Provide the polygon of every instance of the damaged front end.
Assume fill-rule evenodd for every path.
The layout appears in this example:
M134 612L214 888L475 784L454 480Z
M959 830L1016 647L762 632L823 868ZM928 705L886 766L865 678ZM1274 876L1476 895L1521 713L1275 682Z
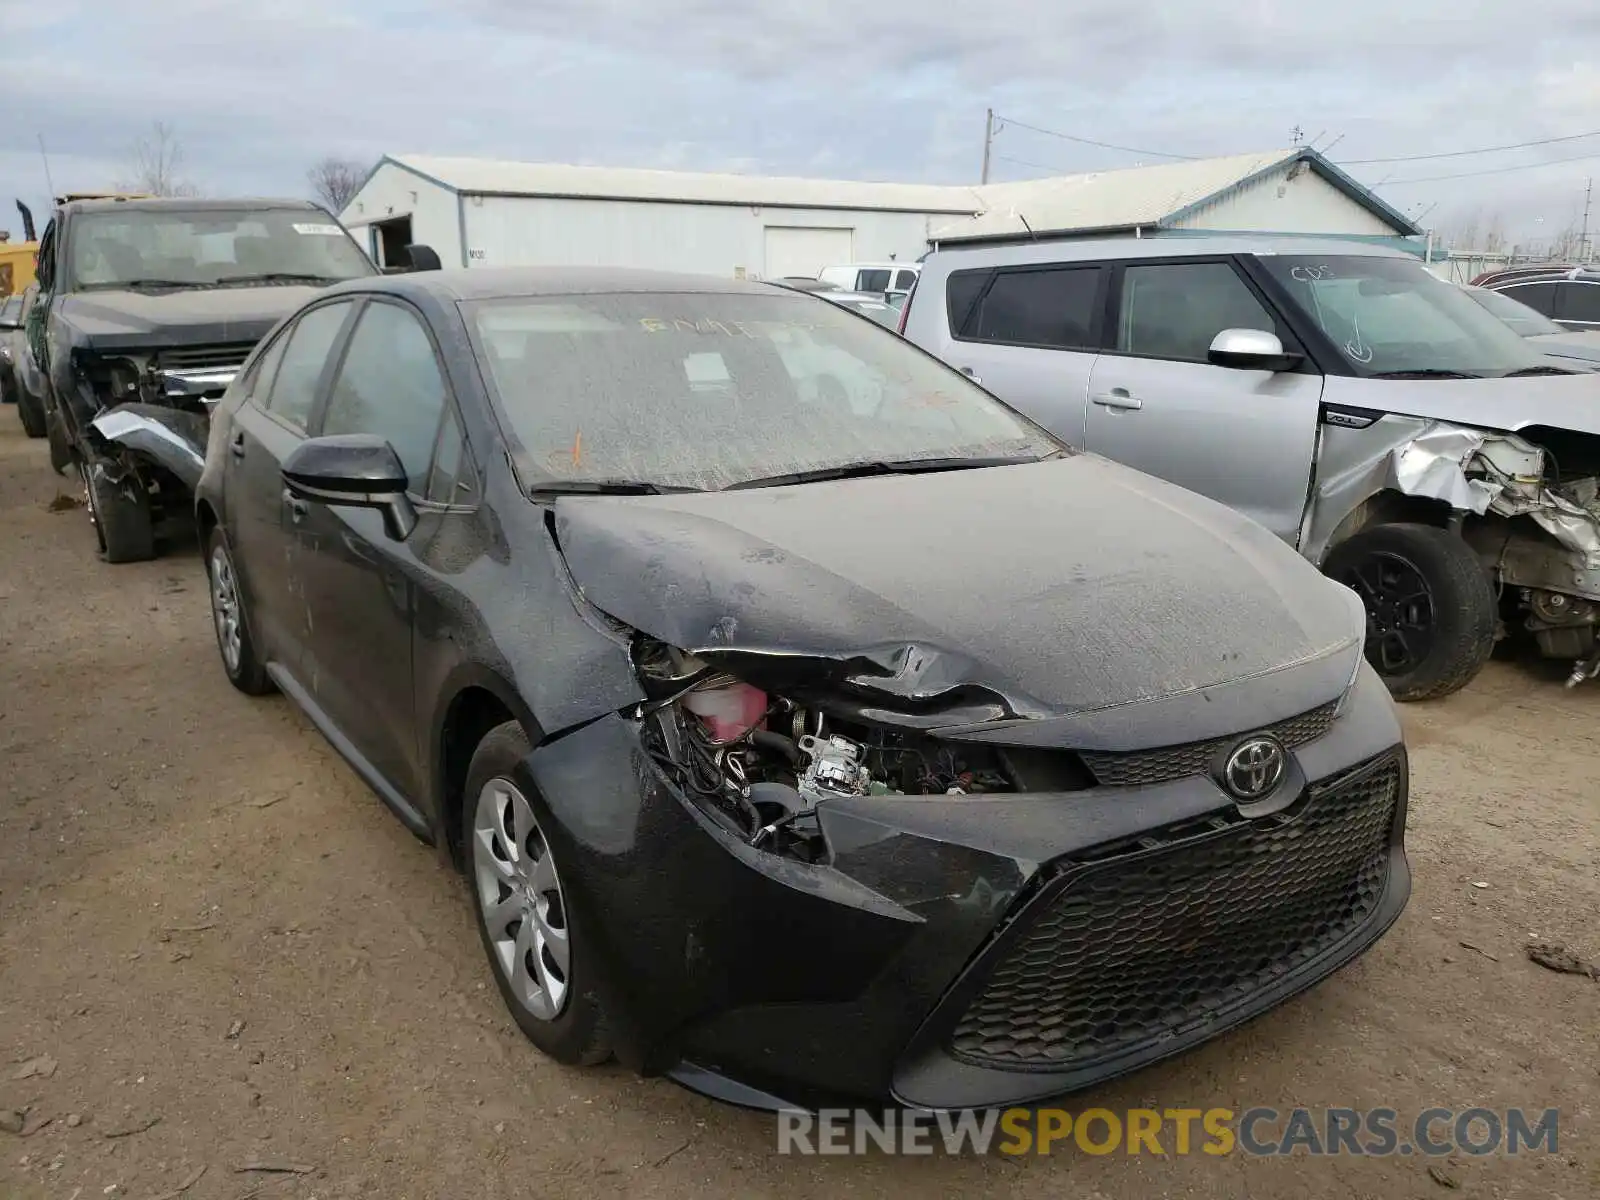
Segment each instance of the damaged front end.
M1390 417L1379 424L1390 432L1381 449L1368 445L1362 459L1327 472L1311 522L1314 534L1321 515L1340 510L1339 496L1366 497L1343 521L1347 530L1379 517L1385 496L1436 502L1491 572L1502 590L1502 610L1532 635L1544 657L1575 660L1567 687L1600 673L1600 436L1537 427L1512 435L1443 422ZM1326 548L1313 541L1307 550L1315 555Z
M133 351L102 355L81 349L74 358L76 426L93 432L92 443L101 452L124 451L169 474L191 493L203 468L210 409L222 396L252 349L252 344L243 344L214 347L170 348L144 353Z

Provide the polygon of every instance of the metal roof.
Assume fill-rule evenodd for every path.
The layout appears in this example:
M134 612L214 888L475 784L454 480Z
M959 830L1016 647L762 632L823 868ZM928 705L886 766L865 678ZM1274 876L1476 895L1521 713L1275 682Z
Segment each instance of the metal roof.
M384 156L372 173L391 165L459 194L598 199L740 206L912 212L951 217L930 239L942 243L975 240L1008 240L1046 233L1093 234L1168 227L1201 207L1302 162L1326 182L1406 236L1421 232L1413 223L1308 146L1215 158L1014 182L964 186L825 180L531 163L407 154Z
M706 204L896 211L967 216L985 208L974 189L948 186L716 174L518 162L403 154L387 156L378 164L392 163L453 191L466 194L657 201Z
M1233 191L1302 162L1331 185L1394 227L1397 233L1414 235L1420 231L1413 223L1309 147L1299 147L1223 157L991 185L980 189L987 211L936 230L930 240L941 243L975 240L1008 240L1052 233L1109 233L1141 228L1160 229Z

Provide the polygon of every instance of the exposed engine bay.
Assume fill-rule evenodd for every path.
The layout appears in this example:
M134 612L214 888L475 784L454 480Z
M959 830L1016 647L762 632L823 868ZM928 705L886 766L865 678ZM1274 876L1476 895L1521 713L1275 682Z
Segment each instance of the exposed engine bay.
M727 828L753 846L815 863L825 851L816 815L818 805L843 796L967 796L1024 791L1072 791L1093 785L1093 780L1073 755L1059 752L943 741L914 730L871 725L765 692L684 652L644 639L635 649L640 678L660 696L640 708L647 716L645 743L653 761Z

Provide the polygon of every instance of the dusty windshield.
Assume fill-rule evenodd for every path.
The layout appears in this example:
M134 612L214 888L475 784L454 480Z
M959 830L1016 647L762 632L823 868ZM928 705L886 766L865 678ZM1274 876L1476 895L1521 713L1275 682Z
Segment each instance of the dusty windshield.
M69 253L73 286L86 290L145 285L208 286L262 282L262 276L286 277L282 281L335 281L374 274L374 268L342 228L323 212L307 209L266 209L156 210L129 208L79 214L72 220Z
M1549 369L1549 360L1497 317L1490 314L1459 287L1441 280L1410 259L1348 255L1317 256L1263 255L1258 260L1287 289L1295 302L1328 336L1351 369L1360 376L1495 377L1536 369Z
M1061 451L1058 443L962 377L893 335L825 301L801 295L705 294L585 295L491 301L466 306L477 344L505 420L543 483L622 480L710 489L775 475L869 462L956 458L1043 458Z

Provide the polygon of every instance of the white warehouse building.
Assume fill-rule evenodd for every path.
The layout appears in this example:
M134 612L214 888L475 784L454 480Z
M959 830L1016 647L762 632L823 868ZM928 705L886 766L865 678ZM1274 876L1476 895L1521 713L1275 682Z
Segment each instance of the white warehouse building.
M813 275L826 265L879 260L915 261L926 249L931 230L981 212L981 203L970 189L911 184L832 181L503 162L473 159L400 155L383 158L344 210L340 219L381 265L404 264L403 247L414 241L432 246L445 266L578 265L636 267L748 278Z
M963 186L855 182L540 164L411 155L385 156L340 214L343 222L381 265L405 265L404 247L415 242L432 246L446 267L557 265L630 266L741 278L814 277L826 265L891 260L914 263L932 244L1092 236L1182 236L1205 232L1297 233L1388 242L1424 253L1415 225L1314 150L1300 148L1016 182Z

